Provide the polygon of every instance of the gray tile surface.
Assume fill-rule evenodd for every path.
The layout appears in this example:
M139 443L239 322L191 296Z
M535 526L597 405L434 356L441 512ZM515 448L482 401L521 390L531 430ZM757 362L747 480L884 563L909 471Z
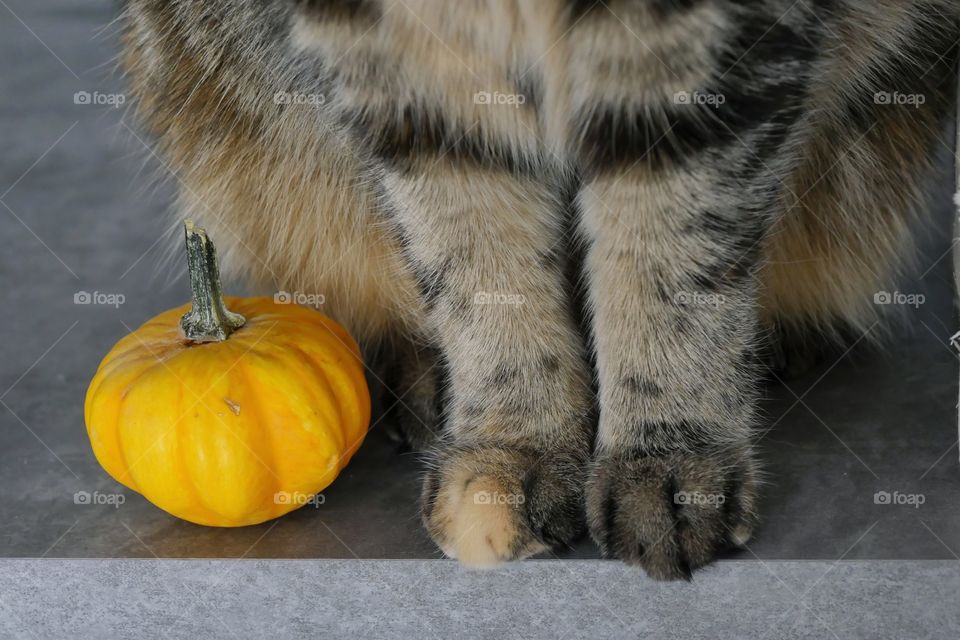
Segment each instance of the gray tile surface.
M742 562L732 561L711 567L694 583L664 584L637 579L636 573L616 562L534 560L495 572L467 573L451 561L92 561L0 560L0 571L16 576L11 588L0 594L0 637L183 638L400 638L525 638L529 639L680 638L686 640L728 638L812 639L835 638L955 638L960 636L960 616L955 595L960 586L960 564L940 562Z
M114 29L105 27L117 10L108 2L6 0L0 11L0 238L0 325L3 339L0 368L0 556L100 558L198 557L427 559L438 556L418 524L417 509L419 462L412 456L397 456L377 425L355 461L326 493L326 503L260 526L236 530L202 528L172 519L129 491L121 507L73 504L75 491L122 491L96 464L86 438L81 410L85 388L101 357L118 338L153 315L185 301L188 292L180 271L162 260L167 247L180 248L165 238L174 183L128 125L126 110L73 103L75 91L122 93L122 80L111 72L116 45ZM957 359L945 342L955 329L946 238L950 173L946 165L931 204L942 227L931 235L921 265L922 279L899 289L924 294L928 303L905 314L906 322L883 351L859 348L797 380L768 387L762 444L769 465L763 526L743 559L955 559L960 550L960 476L956 444ZM121 307L73 304L76 291L124 294ZM875 491L924 494L921 507L874 504ZM764 573L748 562L716 570L717 581L736 580L737 572ZM593 558L596 549L586 540L563 556Z

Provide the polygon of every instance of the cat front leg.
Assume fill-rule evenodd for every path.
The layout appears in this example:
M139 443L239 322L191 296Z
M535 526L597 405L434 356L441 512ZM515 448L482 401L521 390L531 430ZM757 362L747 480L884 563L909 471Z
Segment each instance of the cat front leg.
M652 176L642 171L595 176L579 195L588 252L587 266L600 391L600 418L593 469L587 488L587 514L593 536L605 553L642 566L652 576L665 579L688 577L691 569L708 562L723 545L746 542L755 524L757 469L750 440L755 405L757 326L756 289L749 246L756 242L755 223L734 207L711 211L709 201L696 202L686 176Z
M777 200L790 164L790 142L796 139L806 83L805 66L813 54L802 30L802 14L762 16L761 9L702 2L686 10L667 13L639 4L617 3L580 17L563 46L571 76L565 97L569 118L569 146L584 179L576 200L580 235L587 251L585 268L599 387L599 424L592 469L586 489L586 513L592 535L605 554L642 567L655 579L683 579L729 544L745 544L757 523L758 466L751 440L759 375L756 353L759 341L757 269L763 239L778 211Z
M583 492L591 440L589 372L581 342L570 313L562 264L562 230L557 220L562 207L555 190L539 178L488 167L473 166L453 150L441 159L417 159L400 171L391 169L382 180L391 204L388 215L404 245L412 269L420 275L430 331L443 358L447 376L444 435L434 450L423 489L423 519L430 535L447 555L471 566L490 566L567 544L583 530Z

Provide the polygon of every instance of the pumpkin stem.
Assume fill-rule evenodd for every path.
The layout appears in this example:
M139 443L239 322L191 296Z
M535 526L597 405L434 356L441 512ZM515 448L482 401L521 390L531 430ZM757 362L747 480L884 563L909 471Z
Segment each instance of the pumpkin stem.
M230 311L226 308L222 293L219 270L215 247L204 230L194 225L193 221L188 219L184 222L188 268L192 294L192 309L183 316L180 323L182 333L188 340L199 343L224 341L235 330L244 325L246 319L241 315Z

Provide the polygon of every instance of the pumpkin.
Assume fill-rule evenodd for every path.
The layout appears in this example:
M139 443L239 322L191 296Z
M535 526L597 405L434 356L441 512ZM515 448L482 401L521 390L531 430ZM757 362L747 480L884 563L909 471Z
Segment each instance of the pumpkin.
M358 346L341 326L317 311L268 298L222 298L215 248L203 231L186 222L187 251L193 304L161 313L119 341L104 358L90 384L85 400L85 422L93 451L100 465L116 480L171 514L196 524L231 527L258 524L302 506L331 483L361 444L370 421L370 399Z

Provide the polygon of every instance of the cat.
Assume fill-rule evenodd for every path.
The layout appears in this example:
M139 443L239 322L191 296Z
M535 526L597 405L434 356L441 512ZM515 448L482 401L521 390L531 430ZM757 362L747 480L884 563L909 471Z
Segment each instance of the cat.
M254 0L126 0L122 56L143 121L180 185L178 207L205 225L221 245L228 270L262 286L323 294L324 311L345 325L369 351L386 354L380 373L393 389L392 416L411 445L430 454L421 500L424 526L443 553L470 566L489 566L564 547L587 530L605 555L639 566L655 579L686 579L725 547L746 545L758 524L760 468L752 438L766 345L789 345L805 336L877 335L874 297L908 262L940 133L954 105L958 3L949 0Z

